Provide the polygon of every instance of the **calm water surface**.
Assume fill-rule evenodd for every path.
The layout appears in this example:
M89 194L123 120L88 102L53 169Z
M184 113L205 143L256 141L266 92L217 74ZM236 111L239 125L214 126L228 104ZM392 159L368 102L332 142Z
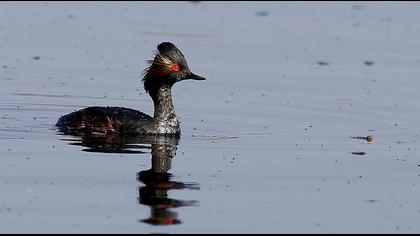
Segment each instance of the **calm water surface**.
M18 3L6 2L0 4L0 218L2 233L116 233L277 233L369 233L420 232L420 157L419 143L420 91L419 5L410 3L374 2L319 3L299 2L164 2L112 2L72 3L44 2ZM178 140L160 138L83 136L59 133L53 126L60 116L87 106L122 106L137 109L149 114L153 113L152 101L142 88L141 74L158 43L170 40L182 50L192 71L209 78L205 81L185 81L173 87L174 103L182 126L182 137ZM373 141L351 138L373 136Z

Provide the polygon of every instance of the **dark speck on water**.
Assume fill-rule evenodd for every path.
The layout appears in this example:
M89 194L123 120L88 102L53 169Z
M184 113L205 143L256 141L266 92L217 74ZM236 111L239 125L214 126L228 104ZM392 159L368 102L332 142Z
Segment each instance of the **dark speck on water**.
M319 65L328 65L331 63L323 61L320 61L316 63Z
M365 61L364 64L368 66L371 66L375 63L372 61Z
M32 59L37 60L41 59L40 58L40 56L33 56Z
M354 155L364 155L367 153L363 152L350 152Z
M352 5L352 9L355 10L361 10L365 9L365 6L361 5Z
M255 15L257 16L264 17L269 15L270 14L266 11L259 11L255 12Z

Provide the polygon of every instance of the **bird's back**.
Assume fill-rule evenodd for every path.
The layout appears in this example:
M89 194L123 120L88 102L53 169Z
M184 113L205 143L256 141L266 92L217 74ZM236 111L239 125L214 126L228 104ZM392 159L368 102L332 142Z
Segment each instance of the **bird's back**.
M85 108L60 117L56 125L63 130L82 131L106 133L125 133L138 132L138 127L143 125L146 127L150 123L152 119L149 115L133 109L120 107L101 107L95 106Z

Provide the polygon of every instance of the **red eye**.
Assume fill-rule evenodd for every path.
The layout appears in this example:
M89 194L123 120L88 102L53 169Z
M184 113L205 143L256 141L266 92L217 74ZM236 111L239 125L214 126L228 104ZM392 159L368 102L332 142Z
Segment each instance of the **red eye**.
M178 64L173 64L171 69L173 69L171 70L177 72L181 69L180 68Z

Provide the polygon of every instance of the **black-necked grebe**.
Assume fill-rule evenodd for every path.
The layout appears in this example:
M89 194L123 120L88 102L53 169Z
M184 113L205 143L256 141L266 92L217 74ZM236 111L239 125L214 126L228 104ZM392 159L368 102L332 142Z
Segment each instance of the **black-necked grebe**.
M178 119L176 115L172 100L171 89L176 82L189 79L200 80L206 79L195 74L190 71L184 56L178 48L173 44L169 42L163 42L157 46L157 51L154 59L150 61L150 66L143 71L143 76L144 89L148 92L152 99L154 104L154 117L132 109L119 107L88 107L60 117L56 125L62 130L71 131L109 133L155 135L162 134L179 136L181 131Z

